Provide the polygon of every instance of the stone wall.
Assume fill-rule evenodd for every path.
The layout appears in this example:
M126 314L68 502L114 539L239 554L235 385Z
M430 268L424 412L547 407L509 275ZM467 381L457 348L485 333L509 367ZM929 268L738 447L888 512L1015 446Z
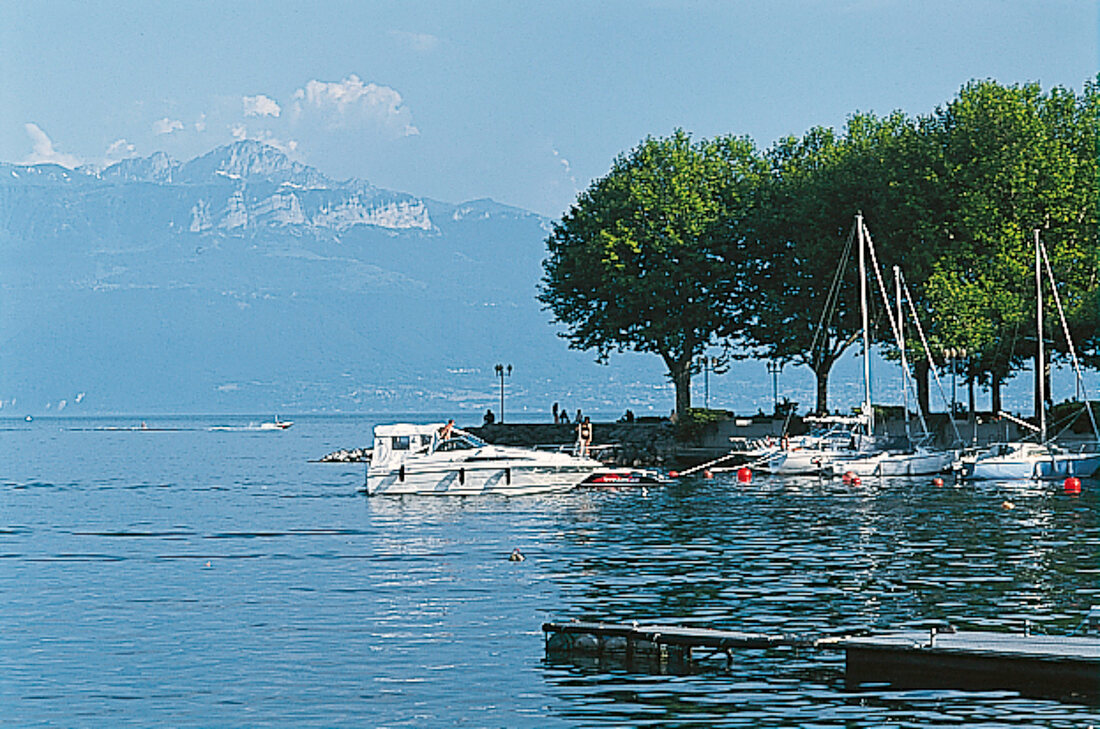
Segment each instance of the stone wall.
M596 450L595 456L605 462L619 465L646 466L669 465L678 459L678 451L672 424L663 423L593 423L593 446ZM494 424L486 426L465 429L492 444L545 448L559 446L572 447L576 441L576 424Z

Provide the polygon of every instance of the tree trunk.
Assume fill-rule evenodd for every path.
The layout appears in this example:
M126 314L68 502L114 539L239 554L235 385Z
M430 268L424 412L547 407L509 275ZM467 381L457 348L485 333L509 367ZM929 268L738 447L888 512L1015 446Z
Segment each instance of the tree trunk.
M1037 425L1039 420L1039 416L1046 404L1052 402L1050 387L1050 376L1051 372L1050 368L1049 359L1045 361L1041 361L1037 352L1033 359L1034 365L1034 399L1035 407L1034 411ZM1044 388L1043 398L1046 402L1040 402L1040 377Z
M973 375L968 375L967 383L968 389L968 422L973 420L976 409L975 378Z
M990 389L991 387L991 411L995 417L1002 409L1002 394L1001 390L1002 384L1002 376L997 372L991 372Z
M927 415L929 414L930 389L929 384L930 367L926 359L918 359L914 364L914 376L916 381L918 405L921 411Z
M674 384L675 390L675 411L677 422L682 422L691 407L691 358L681 361L670 362L666 358L666 363L669 369L669 374Z
M820 363L818 368L814 370L816 378L816 401L815 410L820 415L824 415L828 414L828 407L827 403L828 391L828 381L832 362L829 361Z

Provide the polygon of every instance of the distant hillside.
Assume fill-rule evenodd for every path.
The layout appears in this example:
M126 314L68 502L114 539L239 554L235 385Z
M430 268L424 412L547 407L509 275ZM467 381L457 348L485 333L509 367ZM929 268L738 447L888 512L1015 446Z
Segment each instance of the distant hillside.
M651 404L664 413L672 406L657 358L630 355L614 358L611 367L596 366L588 353L568 352L534 299L549 220L486 199L454 205L378 188L361 180L336 181L258 142L238 142L182 164L161 154L121 162L101 171L0 163L0 414L55 412L226 412L479 409L496 406L499 384L491 368L499 361L515 365L508 383L510 407L546 410L555 399L570 408L643 411Z

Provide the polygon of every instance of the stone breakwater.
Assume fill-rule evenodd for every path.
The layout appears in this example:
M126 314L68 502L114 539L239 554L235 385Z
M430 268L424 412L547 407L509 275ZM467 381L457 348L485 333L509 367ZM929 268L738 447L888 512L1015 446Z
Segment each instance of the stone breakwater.
M639 467L668 465L676 461L681 454L682 446L678 446L674 436L674 428L670 423L593 423L593 456L608 464ZM543 447L565 446L571 449L576 441L576 424L494 424L485 426L464 429L491 443L527 447Z
M683 445L677 445L673 426L667 423L594 423L593 456L610 465L641 467L667 466L677 461L683 454ZM481 427L462 428L492 444L537 448L573 447L576 441L576 426L572 424L495 424ZM360 463L369 461L370 448L362 447L334 451L319 458L318 463Z
M340 463L369 462L369 457L370 449L366 447L353 449L343 449L332 452L318 459L319 462Z

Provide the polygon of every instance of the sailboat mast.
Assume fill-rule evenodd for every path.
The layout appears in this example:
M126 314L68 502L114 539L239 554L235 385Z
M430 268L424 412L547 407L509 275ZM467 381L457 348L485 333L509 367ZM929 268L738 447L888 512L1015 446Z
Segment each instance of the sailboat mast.
M1046 442L1046 422L1045 405L1046 399L1045 384L1045 358L1043 324L1043 308L1040 241L1039 230L1035 228L1035 267L1037 306L1037 337L1038 343L1036 369L1035 373L1037 398L1036 408L1038 412L1040 432L1040 442Z
M906 435L907 439L911 438L908 404L908 366L905 345L904 326L905 318L902 295L901 272L899 266L894 266L897 319L898 341L901 363L903 410Z
M873 436L874 422L871 391L870 368L870 345L867 297L866 242L862 212L858 212L857 217L859 252L859 268L862 326L865 399L863 409L866 420L867 434Z

